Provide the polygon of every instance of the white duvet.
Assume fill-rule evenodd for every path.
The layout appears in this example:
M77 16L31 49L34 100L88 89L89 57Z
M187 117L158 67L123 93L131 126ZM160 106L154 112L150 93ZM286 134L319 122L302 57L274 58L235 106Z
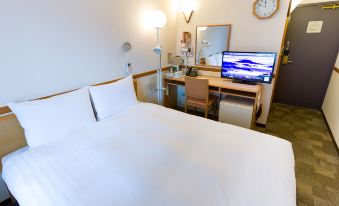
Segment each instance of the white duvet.
M38 147L12 157L4 162L3 177L10 190L21 206L181 206L296 206L296 188L294 168L294 156L290 143L275 137L229 125L211 121L154 105L142 103L82 130L69 135L61 141Z

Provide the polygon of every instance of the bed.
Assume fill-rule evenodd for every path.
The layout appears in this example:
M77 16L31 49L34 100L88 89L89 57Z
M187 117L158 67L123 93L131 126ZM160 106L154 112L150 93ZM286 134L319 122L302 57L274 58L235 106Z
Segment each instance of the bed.
M289 206L296 205L296 187L294 167L294 158L291 143L276 137L190 115L156 105L145 103L139 103L102 121L94 123L87 127L67 135L60 140L31 149L23 149L2 159L3 169L2 176L12 194L17 200L21 206L80 206L95 205L108 206L116 205L171 206L198 206L202 205L225 206L242 206L246 205L259 206Z

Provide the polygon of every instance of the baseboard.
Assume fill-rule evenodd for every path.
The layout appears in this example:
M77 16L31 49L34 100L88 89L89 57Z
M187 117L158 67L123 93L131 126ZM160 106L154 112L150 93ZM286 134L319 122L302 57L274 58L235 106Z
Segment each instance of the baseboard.
M339 149L334 137L333 133L332 132L326 117L322 109L321 111L322 115L325 120L327 127L329 130L332 141L335 146L335 148L337 152L337 156L339 156Z

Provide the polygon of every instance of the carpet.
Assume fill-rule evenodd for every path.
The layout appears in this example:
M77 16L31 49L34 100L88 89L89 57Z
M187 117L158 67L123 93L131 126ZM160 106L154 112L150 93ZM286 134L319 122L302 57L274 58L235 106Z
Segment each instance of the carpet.
M332 140L331 135L321 111L299 107L280 104L272 104L266 128L257 128L258 131L273 135L287 140L292 143L296 161L297 196L297 201L299 206L332 206L339 205L339 158L334 144Z

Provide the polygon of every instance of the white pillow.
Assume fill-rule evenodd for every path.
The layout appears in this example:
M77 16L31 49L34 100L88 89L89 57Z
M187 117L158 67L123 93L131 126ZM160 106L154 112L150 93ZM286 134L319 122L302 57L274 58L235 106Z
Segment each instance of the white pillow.
M102 120L121 111L125 110L125 109L138 103L134 88L133 79L131 75L123 79L113 83L100 86L93 86L89 88L92 100L96 113L97 119Z
M209 56L205 58L205 65L209 65L213 66L216 65L216 60L214 56L214 55L210 56Z
M90 99L88 88L83 88L83 89L57 96L43 100L30 101L21 103L12 103L8 105L13 112L17 117L21 125L24 129L27 142L30 147L35 147L46 144L61 138L67 134L74 131L96 122L96 121Z

